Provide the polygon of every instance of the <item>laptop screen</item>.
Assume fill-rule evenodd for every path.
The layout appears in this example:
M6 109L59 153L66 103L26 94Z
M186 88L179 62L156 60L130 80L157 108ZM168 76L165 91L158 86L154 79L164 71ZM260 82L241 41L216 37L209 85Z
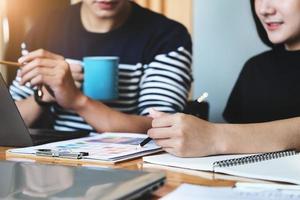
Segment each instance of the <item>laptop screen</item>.
M0 145L3 146L30 146L33 144L31 138L24 122L9 92L7 87L1 74L0 75L0 130Z
M162 173L149 173L141 171L131 171L103 168L73 167L32 163L27 163L4 161L0 161L0 169L1 173L0 186L0 199L4 198L5 199L118 199L138 197L156 189L163 184L165 178Z
M66 131L44 130L28 130L14 101L11 96L3 78L0 72L0 134L0 146L19 147L30 146L38 144L42 144L51 142L58 141L88 136L89 132L85 131Z

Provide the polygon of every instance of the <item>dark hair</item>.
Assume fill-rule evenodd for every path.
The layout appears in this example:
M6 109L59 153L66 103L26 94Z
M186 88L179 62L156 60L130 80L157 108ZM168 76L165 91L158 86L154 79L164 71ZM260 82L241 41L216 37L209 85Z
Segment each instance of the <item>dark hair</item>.
M267 35L267 33L264 28L256 14L255 10L255 6L254 4L255 0L250 0L252 14L254 19L257 31L259 36L263 43L270 47L275 47L275 46L269 39Z

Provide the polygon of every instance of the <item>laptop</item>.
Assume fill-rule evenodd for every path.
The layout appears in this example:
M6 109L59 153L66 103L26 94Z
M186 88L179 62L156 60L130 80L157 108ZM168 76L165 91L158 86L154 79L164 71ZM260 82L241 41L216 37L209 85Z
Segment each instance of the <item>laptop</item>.
M0 161L0 169L1 173L0 184L0 199L56 199L96 199L102 200L125 199L149 199L151 198L150 194L164 184L165 180L165 175L160 172L151 172L114 169L110 168L90 167L82 167L51 165L35 163L4 161Z
M3 78L0 72L0 146L19 147L23 147L43 144L45 143L73 139L88 136L90 132L82 131L61 131L37 129L27 129L27 128L12 97L11 96Z

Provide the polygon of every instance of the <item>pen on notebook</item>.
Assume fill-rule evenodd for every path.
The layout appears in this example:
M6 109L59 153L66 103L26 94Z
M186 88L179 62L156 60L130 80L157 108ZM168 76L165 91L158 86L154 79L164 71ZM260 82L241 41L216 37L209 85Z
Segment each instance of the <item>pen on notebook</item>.
M200 103L205 100L208 96L208 94L209 93L205 92L198 98L197 99L196 101L199 103ZM144 146L152 140L150 137L148 137L142 141L139 145L140 148Z

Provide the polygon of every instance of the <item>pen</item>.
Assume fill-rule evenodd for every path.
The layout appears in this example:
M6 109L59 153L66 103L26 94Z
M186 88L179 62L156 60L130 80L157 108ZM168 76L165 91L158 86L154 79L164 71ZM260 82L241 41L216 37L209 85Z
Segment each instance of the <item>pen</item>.
M199 103L200 103L205 100L208 96L208 94L209 93L205 92L198 98L197 99L196 101ZM149 137L148 137L142 141L139 145L140 149L141 148L151 141L153 139Z
M148 137L142 141L139 145L139 147L142 147L148 143L152 140L150 137Z

